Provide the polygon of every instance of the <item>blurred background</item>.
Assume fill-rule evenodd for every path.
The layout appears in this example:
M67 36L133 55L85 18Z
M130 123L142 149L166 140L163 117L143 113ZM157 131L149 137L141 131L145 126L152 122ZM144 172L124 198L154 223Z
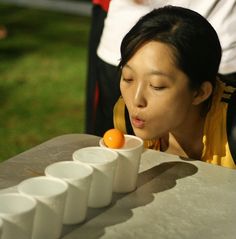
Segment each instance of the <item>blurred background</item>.
M35 0L0 0L0 121L0 162L56 136L72 133L84 133L85 102L85 91L88 37L90 28L90 1L85 1Z

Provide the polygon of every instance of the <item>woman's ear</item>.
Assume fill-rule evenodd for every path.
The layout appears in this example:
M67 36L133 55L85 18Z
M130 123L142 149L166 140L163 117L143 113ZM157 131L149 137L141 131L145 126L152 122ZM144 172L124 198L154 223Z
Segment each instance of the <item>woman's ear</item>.
M213 89L212 84L208 81L204 81L206 82L203 82L199 90L196 91L193 101L193 105L197 105L203 102L209 98L212 93Z

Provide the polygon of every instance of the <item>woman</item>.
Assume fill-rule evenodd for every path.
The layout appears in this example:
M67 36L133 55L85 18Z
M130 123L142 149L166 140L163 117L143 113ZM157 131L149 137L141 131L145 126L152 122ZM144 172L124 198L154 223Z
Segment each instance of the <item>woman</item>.
M189 158L197 159L231 168L236 168L228 143L226 128L227 101L234 90L232 87L227 87L217 79L217 75L221 58L221 46L216 32L206 19L199 14L191 10L179 7L168 6L154 10L140 19L124 38L121 45L121 57L120 66L122 72L120 86L122 97L117 103L114 110L114 125L125 132L134 134L145 140L147 147ZM132 127L127 126L129 120Z

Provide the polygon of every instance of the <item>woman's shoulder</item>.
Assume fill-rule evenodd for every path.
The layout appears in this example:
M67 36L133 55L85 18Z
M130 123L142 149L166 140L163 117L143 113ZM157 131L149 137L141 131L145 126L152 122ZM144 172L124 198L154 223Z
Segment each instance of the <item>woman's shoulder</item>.
M235 88L224 83L219 81L217 81L216 87L213 95L211 108L207 114L205 122L203 140L204 147L202 156L202 160L212 163L232 168L235 168L236 163L236 138L234 134L234 130L236 126L236 109L235 105L236 101L236 92Z

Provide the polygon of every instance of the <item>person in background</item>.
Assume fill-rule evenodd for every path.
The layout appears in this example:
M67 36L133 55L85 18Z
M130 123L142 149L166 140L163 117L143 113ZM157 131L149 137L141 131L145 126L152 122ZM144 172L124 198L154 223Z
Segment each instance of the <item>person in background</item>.
M233 29L236 24L236 4L235 0L210 0L206 1L202 0L197 1L189 0L184 0L180 1L174 0L165 1L155 0L112 0L110 4L103 31L97 52L99 59L99 68L100 74L103 74L102 86L100 90L101 100L104 104L100 103L100 106L103 112L101 119L94 119L99 122L96 126L100 136L108 129L114 127L112 122L113 108L119 94L119 90L117 76L118 75L116 67L118 66L120 59L120 46L122 39L125 35L138 20L142 16L146 14L155 8L158 8L168 4L185 7L193 10L199 13L207 19L212 24L219 36L223 51L219 71L222 80L232 85L236 85L236 31Z
M93 0L91 26L89 39L88 64L87 70L86 93L86 110L85 129L86 133L92 134L96 134L95 127L95 121L98 109L97 108L98 104L99 86L98 81L99 83L98 64L97 49L103 29L104 25L104 21L106 17L109 6L110 0Z
M100 136L103 136L108 129L113 128L113 108L115 103L120 96L119 85L119 81L120 77L119 72L117 69L117 65L109 64L102 58L97 56L96 59L96 64L93 63L93 68L97 67L96 70L90 74L91 76L88 77L87 91L86 124L86 132ZM124 19L120 19L125 15L129 19L129 15L132 18L136 11L138 11L137 16L143 15L147 11L140 11L139 8L135 9L130 9L129 6L127 12L125 7L116 12L114 12L117 24L120 20L122 24L109 28L109 34L120 38L116 33L120 31L115 27L121 28L125 26ZM128 0L135 6L143 5L141 0ZM113 45L113 39L109 39L112 41L108 45ZM96 91L93 90L96 81ZM116 47L116 43L114 40L114 47ZM110 1L109 9L112 2L114 1ZM130 23L130 19L128 21L128 26ZM124 10L124 14L120 13ZM107 19L106 17L105 24L106 24ZM95 102L94 104L91 102Z
M235 108L236 91L219 80L218 75L222 53L220 41L215 30L209 22L198 13L190 9L174 6L165 6L165 7L153 10L138 21L125 36L121 44L121 60L119 64L121 71L120 88L122 96L115 105L114 114L114 126L125 133L134 134L145 140L145 147L177 155L181 157L196 159L230 168L236 169L236 157L232 154L231 147L228 136L227 122L232 120L227 112L231 107ZM236 119L236 110L234 110L234 119Z

